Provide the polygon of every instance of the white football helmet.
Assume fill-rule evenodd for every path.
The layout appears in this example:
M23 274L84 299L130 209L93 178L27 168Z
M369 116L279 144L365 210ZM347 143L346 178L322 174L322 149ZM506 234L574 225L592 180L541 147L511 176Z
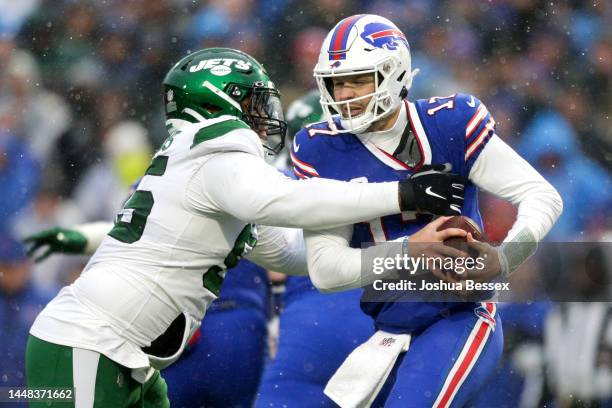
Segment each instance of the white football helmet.
M376 15L360 14L343 19L332 29L324 40L314 72L314 76L320 91L322 108L329 118L330 127L339 132L363 133L374 122L389 115L399 107L405 97L418 70L411 71L411 60L408 41L396 25L387 19ZM374 73L375 89L373 93L344 101L334 101L332 77L356 75L365 73ZM356 116L352 117L348 105L354 101L372 98L364 112ZM341 108L344 103L349 117L341 117L342 129L337 129L330 115L341 114Z

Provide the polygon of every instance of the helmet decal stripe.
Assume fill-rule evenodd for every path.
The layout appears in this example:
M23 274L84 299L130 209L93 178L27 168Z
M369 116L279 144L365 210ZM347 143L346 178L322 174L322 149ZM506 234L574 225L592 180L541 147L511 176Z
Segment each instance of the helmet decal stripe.
M330 43L330 47L328 51L330 60L337 60L346 58L345 52L349 35L351 29L354 25L363 15L355 15L347 18L338 24L331 39Z
M399 30L393 29L388 29L371 34L371 38L376 39L383 37L390 36L396 36L402 38L403 40L407 40L404 34Z
M232 105L241 112L242 112L242 108L238 102L237 102L212 84L208 81L203 81L205 82L201 85L207 88L213 92L221 98Z

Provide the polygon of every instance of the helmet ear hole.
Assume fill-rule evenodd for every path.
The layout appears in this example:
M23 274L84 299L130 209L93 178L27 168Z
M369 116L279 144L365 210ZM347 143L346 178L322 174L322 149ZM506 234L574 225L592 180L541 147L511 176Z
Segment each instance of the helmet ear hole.
M399 76L397 79L398 82L401 82L403 79L406 73L406 71L403 71Z
M219 112L223 109L215 105L208 103L203 103L205 104L201 104L202 108L203 108L209 112L210 114L214 114Z
M242 102L240 101L249 95L246 95L244 91L242 91L238 85L233 85L227 90L230 92L228 92L231 97L238 102Z
M333 97L334 93L334 87L333 80L330 78L324 78L324 81L325 87L327 90L329 94L329 95Z
M377 75L378 85L380 85L384 80L384 75L383 77L382 73L378 72L376 73Z
M406 87L402 87L402 88L400 92L399 97L402 99L406 98L408 94L408 91Z

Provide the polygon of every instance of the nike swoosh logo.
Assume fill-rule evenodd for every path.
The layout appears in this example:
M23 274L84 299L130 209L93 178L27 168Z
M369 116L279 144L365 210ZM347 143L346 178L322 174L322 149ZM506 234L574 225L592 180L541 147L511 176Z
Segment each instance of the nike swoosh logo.
M454 204L450 205L450 207L451 209L459 214L461 214L461 210L459 206L455 204Z
M471 108L475 107L475 101L473 96L471 94L470 97L470 101L468 102L466 102L468 106L473 107Z
M441 199L446 200L446 198L432 191L431 190L431 186L425 190L426 194L436 197Z
M300 144L299 146L296 142L296 138L294 138L293 141L293 147L295 152L298 152L300 148Z

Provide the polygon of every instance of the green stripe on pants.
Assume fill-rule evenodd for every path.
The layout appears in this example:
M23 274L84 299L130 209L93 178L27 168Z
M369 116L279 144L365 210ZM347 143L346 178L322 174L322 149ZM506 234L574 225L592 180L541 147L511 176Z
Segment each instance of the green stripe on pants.
M76 349L47 342L30 335L28 341L26 352L26 372L27 384L29 388L74 388L74 375L73 364L80 376L76 380L78 384L83 384L82 388L75 390L75 399L71 402L54 401L50 402L31 402L29 407L36 408L50 407L55 408L104 408L108 407L143 408L168 408L170 404L167 395L167 387L165 382L158 371L143 385L131 378L131 370L114 362L103 355L99 355L95 369L95 374L84 376L80 371L86 371L89 367L81 367L80 354L91 355L92 352L81 353L83 349ZM93 405L87 403L89 390L94 390Z

